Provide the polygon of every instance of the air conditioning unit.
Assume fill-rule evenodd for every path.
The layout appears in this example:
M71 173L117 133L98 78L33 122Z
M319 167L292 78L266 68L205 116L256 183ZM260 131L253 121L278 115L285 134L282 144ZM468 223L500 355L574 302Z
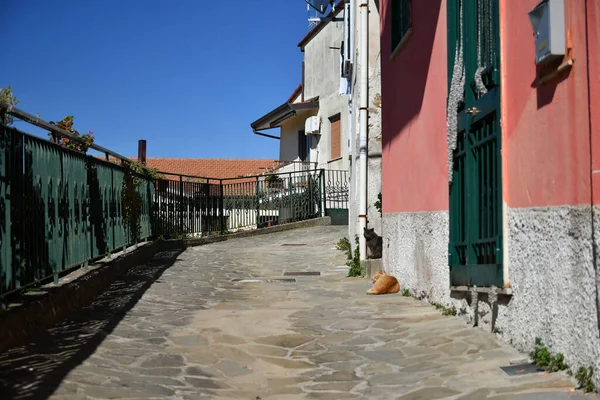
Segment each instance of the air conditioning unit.
M312 117L307 118L305 122L305 133L307 136L314 135L320 135L320 127L321 121L320 117L316 116L312 116Z

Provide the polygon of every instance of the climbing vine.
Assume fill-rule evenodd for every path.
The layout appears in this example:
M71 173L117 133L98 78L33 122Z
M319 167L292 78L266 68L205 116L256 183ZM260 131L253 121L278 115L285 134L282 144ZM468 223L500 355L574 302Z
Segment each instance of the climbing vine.
M358 277L363 276L363 271L362 266L360 261L359 240L358 235L355 235L355 241L356 247L353 253L351 258L345 263L349 268L348 277Z
M378 199L374 204L375 207L378 211L381 217L382 215L382 195L381 191L378 195Z
M141 233L141 223L140 218L142 214L142 198L139 190L141 185L149 180L152 181L159 178L158 170L146 167L144 164L137 162L125 162L123 164L125 171L122 188L122 202L123 218L124 224L128 230L131 241L136 242L140 239Z

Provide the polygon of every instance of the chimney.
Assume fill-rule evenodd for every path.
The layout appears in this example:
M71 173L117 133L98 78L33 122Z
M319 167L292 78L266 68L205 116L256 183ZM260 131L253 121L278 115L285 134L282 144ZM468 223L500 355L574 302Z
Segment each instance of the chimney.
M146 165L146 140L139 140L138 145L138 162L143 163L141 164Z

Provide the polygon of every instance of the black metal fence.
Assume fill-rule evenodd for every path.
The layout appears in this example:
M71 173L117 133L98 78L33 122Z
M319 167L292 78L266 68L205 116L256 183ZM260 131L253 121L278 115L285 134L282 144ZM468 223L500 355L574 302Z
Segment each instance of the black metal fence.
M349 205L349 176L348 171L342 170L325 170L325 185L326 207L328 209L348 209Z
M218 179L201 177L179 176L175 179L161 179L156 181L155 188L154 217L153 233L165 237L200 236L214 235L258 228L308 219L325 215L325 197L326 187L324 170L311 170L236 178Z

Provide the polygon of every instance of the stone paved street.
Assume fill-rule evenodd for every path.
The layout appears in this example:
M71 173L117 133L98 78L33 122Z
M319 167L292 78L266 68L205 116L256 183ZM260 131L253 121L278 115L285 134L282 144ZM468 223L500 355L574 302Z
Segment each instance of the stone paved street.
M363 293L371 284L362 278L346 278L345 255L334 249L336 241L347 235L345 227L330 226L309 228L224 242L192 248L185 251L160 253L151 263L136 268L72 320L51 330L48 335L27 347L14 349L0 357L0 398L105 399L277 399L497 399L581 399L589 397L573 390L573 381L564 373L546 374L541 372L512 378L498 368L524 356L498 342L492 335L466 325L461 318L444 316L432 306L400 295L367 296ZM298 276L295 282L252 282L256 278L294 278L282 275L287 271L320 271L322 276Z

